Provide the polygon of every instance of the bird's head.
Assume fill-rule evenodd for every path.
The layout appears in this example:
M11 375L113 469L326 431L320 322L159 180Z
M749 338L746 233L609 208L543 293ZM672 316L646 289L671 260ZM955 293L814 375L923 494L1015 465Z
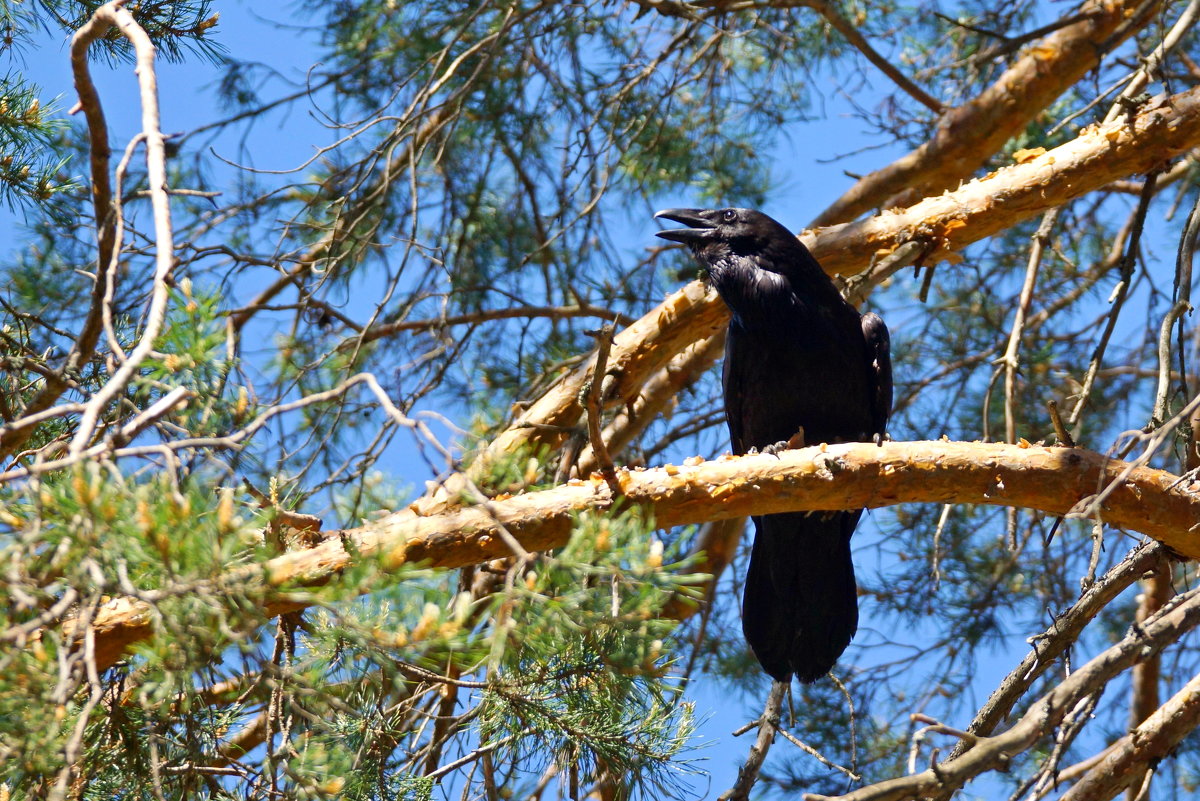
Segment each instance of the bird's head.
M720 209L668 209L657 212L654 217L684 224L686 228L664 230L656 233L660 238L686 244L700 260L710 266L723 259L733 256L756 256L770 254L774 251L796 247L797 241L792 233L780 223L759 211L743 208L724 208Z

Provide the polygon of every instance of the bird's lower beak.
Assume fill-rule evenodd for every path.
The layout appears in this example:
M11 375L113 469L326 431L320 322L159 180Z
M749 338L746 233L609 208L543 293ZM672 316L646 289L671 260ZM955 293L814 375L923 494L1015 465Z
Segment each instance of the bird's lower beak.
M699 241L711 236L715 228L714 224L702 216L704 209L667 209L656 212L654 217L669 220L690 226L689 228L665 230L655 233L658 237L671 241L687 244Z

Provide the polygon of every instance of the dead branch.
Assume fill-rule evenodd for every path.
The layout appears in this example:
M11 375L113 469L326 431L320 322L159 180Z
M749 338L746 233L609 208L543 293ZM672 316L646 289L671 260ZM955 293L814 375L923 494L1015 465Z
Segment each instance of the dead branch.
M613 462L603 438L602 419L603 397L605 393L605 384L608 377L607 362L612 343L613 325L607 324L593 334L599 338L596 354L596 361L591 382L585 389L585 397L582 401L586 410L588 437L596 457L598 469L605 478L614 494L620 494L620 488L616 480Z
M714 292L709 292L700 281L689 284L615 336L607 361L608 372L617 377L612 394L627 404L634 403L647 378L666 366L669 361L694 343L722 331L727 320L727 313ZM591 377L595 364L594 357L564 377L519 416L509 428L498 436L471 467L472 477L484 474L497 458L525 446L543 443L557 448L565 435L560 432L576 425L583 410L579 398L581 389ZM541 426L556 427L559 433Z
M756 783L763 764L774 739L780 719L780 712L783 700L789 689L790 684L786 682L774 681L771 686L763 713L756 722L758 730L755 742L751 747L745 763L739 768L738 775L733 787L721 794L718 801L746 801L749 797L749 793Z
M1146 771L1153 771L1155 764L1168 755L1183 738L1193 731L1200 720L1200 674L1192 678L1180 691L1129 734L1117 741L1100 762L1093 767L1061 797L1059 801L1106 801L1127 787L1138 788Z
M1132 629L1126 637L1081 667L1032 704L1017 723L1000 735L980 739L960 756L953 757L918 774L886 780L837 797L838 801L898 801L951 792L982 773L1006 767L1013 757L1031 748L1054 729L1081 700L1103 688L1111 679L1139 661L1155 654L1200 624L1200 588L1179 597L1179 601L1140 627ZM1194 699L1180 715L1191 714L1200 706L1200 694L1191 692ZM832 801L833 797L805 794L805 801Z
M1077 639L1083 628L1111 602L1165 556L1167 550L1156 542L1147 542L1140 545L1087 589L1075 604L1055 618L1045 633L1029 638L1033 647L1003 680L976 714L967 730L977 736L991 735L1035 681L1046 672ZM961 742L950 756L957 757L966 751L966 744Z

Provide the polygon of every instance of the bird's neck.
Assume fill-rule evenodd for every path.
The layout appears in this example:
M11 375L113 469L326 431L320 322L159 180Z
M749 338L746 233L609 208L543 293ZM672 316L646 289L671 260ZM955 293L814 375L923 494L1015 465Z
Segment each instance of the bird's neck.
M790 274L783 274L759 268L752 258L733 256L710 264L709 280L742 327L749 330L786 319L794 323L806 315L807 310L832 303L840 304L844 302L831 282L823 272L813 275L804 275L803 264Z

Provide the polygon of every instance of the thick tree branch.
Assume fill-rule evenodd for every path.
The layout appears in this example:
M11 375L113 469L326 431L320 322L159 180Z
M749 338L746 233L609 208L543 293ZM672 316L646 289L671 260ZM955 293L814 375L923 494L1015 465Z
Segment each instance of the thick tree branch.
M1086 127L1076 139L1032 159L1003 168L952 191L928 198L904 210L884 212L862 222L838 225L807 233L803 239L829 273L858 274L869 266L870 254L889 251L903 241L926 237L934 246L925 259L927 264L958 258L956 251L1127 175L1146 172L1200 144L1200 86L1191 90L1147 104L1131 119Z
M931 139L911 153L864 177L813 221L815 227L848 221L872 209L907 204L949 188L968 177L1096 65L1103 55L1152 20L1162 2L1087 0L1074 15L1081 18L1032 45L997 81L977 97L943 115Z
M908 502L969 503L1026 507L1065 517L1087 507L1102 489L1107 492L1099 513L1109 526L1143 532L1191 559L1200 557L1200 535L1191 530L1200 522L1200 495L1166 471L1139 467L1086 450L940 441L819 446L772 455L725 457L694 465L616 472L623 492L622 506L638 505L663 528L755 514L884 506ZM527 551L548 550L565 544L578 514L609 512L614 500L606 482L598 476L549 490L493 500L486 504L429 517L400 512L355 529L328 533L328 539L317 547L276 557L263 564L229 571L217 584L240 587L254 593L323 584L351 566L372 562L390 570L416 563L438 567L461 567L511 555L505 539L512 537ZM152 609L145 603L120 598L101 609L94 621L96 660L103 668L112 664L129 644L152 636ZM292 611L307 604L283 597L266 605L270 615Z

